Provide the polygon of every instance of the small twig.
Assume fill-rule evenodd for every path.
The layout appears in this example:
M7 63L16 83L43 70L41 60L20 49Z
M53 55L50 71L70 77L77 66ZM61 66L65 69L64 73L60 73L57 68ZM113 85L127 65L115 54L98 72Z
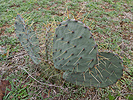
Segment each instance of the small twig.
M92 100L96 100L97 92L96 90L96 93Z
M17 68L16 67L18 66L12 66L14 67L10 67L6 70L7 71L3 73L1 77L2 80L7 72L8 73L11 69Z
M15 57L21 56L26 54L26 52L25 52L23 53L22 53L12 56L5 58L4 59L4 60L8 60Z
M131 75L128 71L124 70L129 76L133 77L133 75Z
M51 78L55 76L60 75L58 74L51 76L48 78L48 82L50 79Z
M17 66L26 72L29 76L37 82L43 85L51 86L52 88L52 86L55 87L60 87L58 88L64 89L62 86L58 86L50 84L44 83L39 81L35 78L25 69L19 66Z

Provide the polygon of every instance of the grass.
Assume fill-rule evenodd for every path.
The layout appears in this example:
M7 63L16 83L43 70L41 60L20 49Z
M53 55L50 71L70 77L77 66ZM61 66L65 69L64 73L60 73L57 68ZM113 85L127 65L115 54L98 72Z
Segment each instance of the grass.
M7 100L8 99L16 100L19 99L26 99L24 100L33 99L41 100L45 99L60 100L58 99L67 100L83 99L88 100L105 99L109 100L120 99L133 100L133 77L132 79L133 73L133 60L132 62L133 54L133 49L132 44L133 46L132 21L132 17L133 9L132 4L133 4L132 0L98 0L100 1L90 0L88 3L88 0L77 0L67 1L54 0L56 1L50 0L0 0L0 16L1 14L0 23L0 60L1 78L9 80L11 84L11 90L8 95L5 95L3 99ZM74 18L74 16L77 16L78 20L82 21L86 16L85 24L90 27L92 32L94 35L96 41L99 46L99 51L108 50L112 51L118 54L122 57L125 68L122 79L115 84L109 87L97 89L91 87L89 88L77 86L68 82L64 82L64 81L61 77L61 72L54 70L51 63L43 63L43 62L39 65L34 65L33 63L25 51L21 46L15 35L14 30L14 24L17 13L21 14L28 25L33 23L33 27L37 32L39 36L45 35L44 25L53 22L53 21L60 22L68 18L68 16L65 9L69 9L69 18ZM56 86L49 86L53 84Z

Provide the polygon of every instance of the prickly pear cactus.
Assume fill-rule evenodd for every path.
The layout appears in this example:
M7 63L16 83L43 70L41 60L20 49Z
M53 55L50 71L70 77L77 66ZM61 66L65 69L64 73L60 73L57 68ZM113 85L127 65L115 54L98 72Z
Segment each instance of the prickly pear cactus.
M118 81L121 77L123 73L123 68L122 61L119 57L118 55L114 55L113 53L100 52L97 57L98 58L97 63L92 67L94 68L88 68L88 70L84 72L71 72L67 71L63 74L63 78L70 82L75 84L78 85L82 85L87 87L91 86L98 87L105 87L113 84Z
M22 17L18 14L15 21L15 31L16 35L18 38L21 44L28 53L31 58L34 62L34 63L39 64L41 60L40 59L40 55L38 54L40 50L39 46L39 42L34 31L33 31L31 27L25 25L25 23Z
M96 59L97 50L97 46L93 38L93 36L90 31L88 27L83 24L82 22L74 20L68 20L61 23L56 30L54 38L53 47L53 59L55 68L62 70L67 70L77 72L81 72L85 71L89 68L92 68Z

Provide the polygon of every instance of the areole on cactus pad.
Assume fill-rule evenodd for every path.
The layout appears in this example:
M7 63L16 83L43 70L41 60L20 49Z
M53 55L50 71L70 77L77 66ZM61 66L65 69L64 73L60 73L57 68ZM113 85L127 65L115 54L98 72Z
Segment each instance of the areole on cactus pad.
M68 20L63 22L56 28L53 45L53 59L55 68L62 70L67 70L77 72L82 72L88 69L88 68L92 68L96 59L97 50L97 46L93 38L93 36L90 31L88 27L83 24L82 22L74 20Z

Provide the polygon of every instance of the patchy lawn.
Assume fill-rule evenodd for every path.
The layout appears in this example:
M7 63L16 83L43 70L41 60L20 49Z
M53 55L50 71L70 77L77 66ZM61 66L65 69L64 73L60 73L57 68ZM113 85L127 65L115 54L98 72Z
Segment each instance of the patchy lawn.
M128 100L133 100L133 60L133 28L132 15L133 11L132 0L90 0L88 3L88 0L66 0L62 1L58 0L1 0L0 3L0 49L0 76L1 80L7 80L11 83L6 82L4 86L10 85L10 89L6 89L10 92L3 97L3 91L2 93L2 97L4 100L11 99L33 99L42 100L46 99L51 100L92 100L103 99L112 100L116 99L121 100L121 99ZM62 79L62 72L54 69L52 59L50 55L49 62L45 61L38 65L34 64L24 49L20 44L15 34L14 29L15 18L18 13L24 17L26 24L31 25L36 32L38 37L40 40L40 46L42 49L42 58L45 59L45 55L44 50L46 28L49 24L53 24L53 25L51 30L54 34L57 23L61 22L70 18L76 19L80 21L84 21L85 24L90 27L100 51L111 51L118 54L122 59L124 64L125 70L121 79L115 84L111 86L104 88L99 88L99 89L91 87L90 88L86 87L76 86ZM0 86L3 86L4 83L0 82Z

